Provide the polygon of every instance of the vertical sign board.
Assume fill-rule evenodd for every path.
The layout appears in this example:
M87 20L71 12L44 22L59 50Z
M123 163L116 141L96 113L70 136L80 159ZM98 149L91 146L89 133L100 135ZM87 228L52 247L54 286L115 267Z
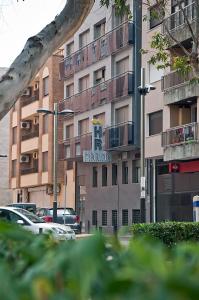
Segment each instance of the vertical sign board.
M106 163L111 162L111 155L109 152L105 151L103 151L103 130L101 122L98 120L93 120L92 139L92 151L83 151L83 162L88 162L92 163L93 162Z

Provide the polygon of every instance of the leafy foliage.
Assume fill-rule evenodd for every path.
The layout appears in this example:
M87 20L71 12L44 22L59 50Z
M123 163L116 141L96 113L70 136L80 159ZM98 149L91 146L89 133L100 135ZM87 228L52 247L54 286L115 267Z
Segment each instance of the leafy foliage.
M186 241L199 241L199 223L195 222L165 222L161 223L141 224L136 224L132 226L132 230L133 234L135 237L143 235L145 235L158 240L169 246L172 246L177 244L175 243Z
M131 17L131 12L129 7L127 3L127 0L114 0L114 2L116 10L116 14L119 15L124 15L126 14L130 19ZM108 8L110 5L111 1L109 0L101 0L101 4L102 6L106 6Z
M122 247L116 238L108 240L101 235L95 235L88 239L77 241L56 242L45 236L35 236L19 228L0 223L0 299L7 300L89 300L126 300L130 299L143 300L150 300L173 299L177 300L188 299L198 299L199 293L198 277L199 273L199 244L180 245L170 250L162 244L143 239L135 239L130 242L129 247Z

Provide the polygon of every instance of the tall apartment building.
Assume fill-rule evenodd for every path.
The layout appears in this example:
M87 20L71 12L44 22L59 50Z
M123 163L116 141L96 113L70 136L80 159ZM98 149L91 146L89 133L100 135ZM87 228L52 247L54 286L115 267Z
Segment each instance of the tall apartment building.
M9 124L10 114L8 113L0 122L0 171L1 169L0 178L0 192L1 196L0 201L0 205L11 203L12 195L11 196L11 191L9 188L9 159L8 155L9 151ZM6 68L0 68L0 80L2 75L6 72ZM3 157L3 156L7 156L8 157Z
M101 1L97 0L94 5L89 15L81 27L65 45L65 58L60 64L60 71L61 77L64 81L64 101L60 102L59 109L71 108L75 113L74 117L64 119L64 139L60 146L60 157L67 162L66 172L69 186L75 176L76 185L75 189L76 207L87 230L97 227L101 227L105 231L111 232L114 227L129 225L140 220L140 206L139 202L140 192L139 180L140 174L140 155L139 150L134 143L134 122L132 113L134 108L133 77L133 50L134 44L133 23L128 21L126 17L116 15L114 6L107 8L99 6ZM103 125L103 149L112 155L112 161L103 163L83 161L83 151L92 149L92 119L99 120ZM133 2L129 1L131 12L133 8Z
M164 74L148 63L150 54L143 57L143 65L147 71L147 80L156 87L156 91L149 94L146 98L146 154L149 179L148 183L152 209L155 202L156 210L156 218L158 221L165 220L188 221L192 220L193 213L192 202L193 196L199 194L199 155L198 146L199 94L198 85L191 85L189 81L193 75L191 74L187 77L180 76L177 72L168 69ZM177 0L171 0L167 12L168 14L162 24L157 20L153 20L143 23L143 48L149 48L149 44L151 37L155 32L160 31L169 36L166 27L169 31L187 49L191 49L192 38L189 30L178 4ZM188 0L184 2L184 11L188 18L194 31L197 25L195 4L192 0ZM173 41L169 50L172 59L176 54L183 55L177 43ZM147 13L145 8L144 14Z
M37 109L41 108L45 108L53 111L54 107L54 103L63 98L63 82L59 80L59 63L63 57L61 50L49 58L45 65L39 72L29 87L25 90L12 109L10 115L10 186L13 192L13 202L32 202L36 203L38 207L51 207L53 199L53 180L52 176L53 166L53 115L42 115L37 113ZM62 205L64 189L62 184L63 180L63 174L61 173L63 169L62 164L59 168L58 205Z

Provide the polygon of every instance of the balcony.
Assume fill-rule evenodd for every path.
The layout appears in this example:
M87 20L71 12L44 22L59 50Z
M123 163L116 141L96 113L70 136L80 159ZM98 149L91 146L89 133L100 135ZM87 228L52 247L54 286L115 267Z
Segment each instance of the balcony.
M162 146L164 149L164 160L167 161L173 160L184 159L194 158L198 157L199 149L199 123L191 123L185 125L172 128L162 133Z
M64 159L68 159L66 160L73 159L79 159L81 160L83 156L83 151L86 150L91 150L92 148L92 138L91 133L87 133L89 134L86 134L72 138L67 139L63 142L64 143L59 145L59 159L63 160Z
M105 150L108 151L112 151L117 150L125 151L132 150L134 143L134 126L133 122L125 122L127 123L123 123L105 128Z
M172 39L170 37L171 34L178 42L183 42L187 41L191 39L191 33L186 20L186 17L189 22L194 33L196 28L197 23L195 22L196 18L196 9L195 3L190 4L184 7L184 14L182 10L180 10L172 14L167 18L163 21L162 28L162 33L166 35L167 35L170 40L171 46L173 46L177 43Z
M63 110L67 108L73 110L77 114L85 112L95 108L101 105L120 100L122 98L127 97L133 93L133 73L125 73L120 75L102 83L86 90L82 91L82 92L72 96L59 103L59 110Z
M27 96L25 95L21 96L21 107L23 107L30 104L31 103L35 101L39 100L39 89L35 90L30 94L32 95L27 95Z
M34 173L38 173L38 166L30 168L25 168L20 170L21 175L26 175Z
M59 66L60 74L60 79L65 79L77 72L91 65L96 62L100 61L102 59L111 55L130 44L133 44L133 23L127 22L114 29L110 32L102 36L85 47L74 53L68 56L61 62Z
M194 97L198 96L199 92L199 88L198 85L193 83L191 85L190 81L193 77L193 74L190 72L187 76L183 76L178 73L177 71L173 71L162 77L162 90L164 93L164 105L172 104L185 99Z
M36 125L33 131L27 133L27 132L22 134L21 139L23 141L37 137L39 137L39 125Z
M37 150L39 147L39 139L38 137L34 137L32 138L31 138L27 140L22 141L21 144L21 153L31 152Z

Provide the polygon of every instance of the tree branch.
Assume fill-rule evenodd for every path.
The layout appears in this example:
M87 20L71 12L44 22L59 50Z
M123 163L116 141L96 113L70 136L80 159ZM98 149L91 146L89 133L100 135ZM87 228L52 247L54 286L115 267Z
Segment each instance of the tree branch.
M29 38L25 45L24 49L22 51L12 64L6 73L5 73L0 80L0 118L1 120L13 105L17 99L35 76L48 59L54 52L57 49L67 40L74 35L89 13L94 3L94 0L68 0L62 12L49 24L35 36Z

